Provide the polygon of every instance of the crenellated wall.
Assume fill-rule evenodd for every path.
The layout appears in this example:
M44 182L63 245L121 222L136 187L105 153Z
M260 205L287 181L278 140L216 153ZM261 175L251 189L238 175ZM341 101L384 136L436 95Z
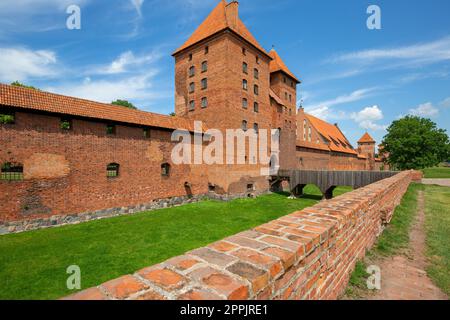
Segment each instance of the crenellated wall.
M383 224L389 221L393 211L400 202L412 179L418 179L417 173L408 171L346 194L329 201L323 201L312 207L291 214L253 229L230 237L206 247L197 249L159 264L81 292L66 298L75 300L92 299L188 299L192 300L215 299L335 299L343 293L356 262L364 256L367 249L371 248L383 229Z

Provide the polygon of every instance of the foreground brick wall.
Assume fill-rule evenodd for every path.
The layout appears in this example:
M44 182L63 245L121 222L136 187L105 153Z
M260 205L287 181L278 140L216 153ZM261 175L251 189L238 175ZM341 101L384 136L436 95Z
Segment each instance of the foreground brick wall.
M400 202L415 173L403 172L393 177L354 191L329 201L325 201L299 212L294 213L251 230L241 233L205 247L190 252L157 265L140 270L133 275L128 275L71 296L65 299L238 299L336 299L344 290L355 264L374 243L381 231L383 223L390 220L391 213Z

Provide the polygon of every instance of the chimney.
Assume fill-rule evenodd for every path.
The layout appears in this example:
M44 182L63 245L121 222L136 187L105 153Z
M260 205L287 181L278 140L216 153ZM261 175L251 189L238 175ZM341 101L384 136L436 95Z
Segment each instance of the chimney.
M239 5L238 1L233 1L226 5L226 16L227 22L229 27L233 29L237 29L238 19L238 9Z

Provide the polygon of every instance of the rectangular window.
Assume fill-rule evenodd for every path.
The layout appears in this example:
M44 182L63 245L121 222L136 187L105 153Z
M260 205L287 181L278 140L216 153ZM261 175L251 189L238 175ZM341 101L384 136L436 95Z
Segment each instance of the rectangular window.
M259 87L256 85L254 85L254 93L255 95L259 95Z
M289 101L292 102L292 96L293 95L289 94Z
M247 80L244 79L243 82L243 88L244 90L248 90L248 84Z
M192 99L189 103L189 111L193 111L195 108L195 101L193 100Z
M259 105L256 101L254 104L254 112L258 113L259 111Z
M258 134L259 130L259 125L256 123L254 123L253 128L256 134Z
M107 125L106 129L106 133L109 135L115 135L116 133L116 126L111 124L110 124L108 125Z
M255 79L259 79L259 73L258 69L255 68L254 71L254 77Z
M208 85L208 83L207 78L205 78L201 80L201 86L202 90L207 89Z
M15 114L12 112L2 112L4 111L0 112L0 124L14 124L15 122Z
M11 162L7 162L3 164L2 163L1 169L0 180L11 181L18 181L23 180L23 165L19 164L9 163Z
M195 83L193 82L189 84L189 93L193 93L195 90Z
M242 52L245 57L246 54L246 48L242 48Z
M248 72L248 67L247 63L243 62L242 69L243 67L243 73L247 74Z
M202 64L202 72L206 72L208 69L208 62L206 61L205 60Z
M248 100L245 98L243 98L242 101L242 107L245 109L249 108L248 107Z
M191 54L189 54L189 61L192 61L193 57L193 55Z
M192 65L189 69L189 77L191 77L195 76L195 67L193 66Z
M259 64L259 58L260 57L256 56L256 63Z
M72 123L70 119L62 118L60 121L60 128L65 131L68 131L72 129Z
M208 101L207 97L203 97L201 101L202 108L207 108L208 106Z
M150 138L150 129L148 128L144 128L143 130L143 134L144 138Z
M206 46L205 49L205 54L208 54L209 52L209 46Z

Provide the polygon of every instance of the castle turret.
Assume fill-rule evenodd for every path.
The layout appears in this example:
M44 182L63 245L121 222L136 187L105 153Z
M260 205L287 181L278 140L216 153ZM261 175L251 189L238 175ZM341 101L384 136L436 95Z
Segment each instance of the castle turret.
M376 141L370 136L368 132L366 132L361 138L358 142L358 153L363 155L365 156L369 159L373 159L375 156L375 149Z

